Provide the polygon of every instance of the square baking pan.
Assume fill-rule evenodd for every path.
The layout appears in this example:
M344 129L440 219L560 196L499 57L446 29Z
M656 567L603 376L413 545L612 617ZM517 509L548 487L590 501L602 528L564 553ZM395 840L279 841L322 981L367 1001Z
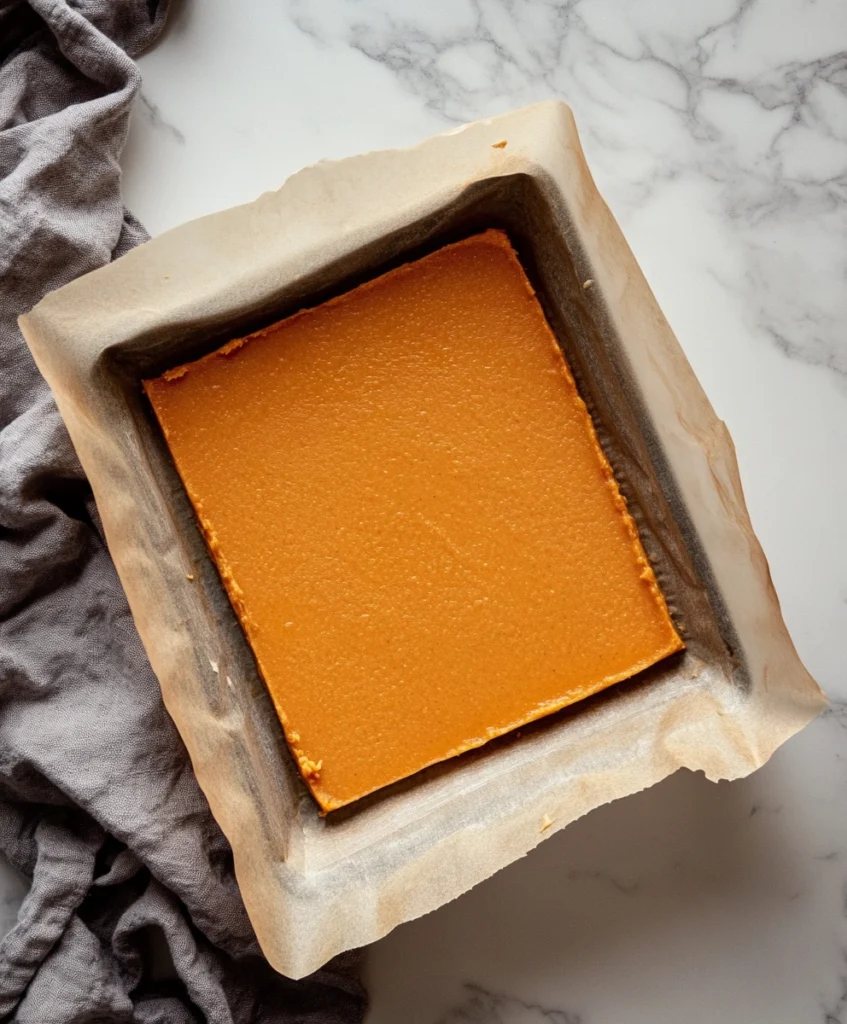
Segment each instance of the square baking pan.
M822 708L825 699L796 656L746 510L731 439L709 404L588 171L568 106L551 101L433 138L410 150L375 153L307 168L255 202L183 225L50 295L20 322L30 348L53 392L94 491L107 538L139 632L212 811L232 845L238 882L262 948L278 971L300 978L342 950L374 941L398 924L437 908L519 857L560 828L599 805L647 787L682 766L725 780L747 775ZM490 227L505 229L521 259L586 402L687 649L622 685L322 817L298 773L246 639L227 598L140 382L448 243Z

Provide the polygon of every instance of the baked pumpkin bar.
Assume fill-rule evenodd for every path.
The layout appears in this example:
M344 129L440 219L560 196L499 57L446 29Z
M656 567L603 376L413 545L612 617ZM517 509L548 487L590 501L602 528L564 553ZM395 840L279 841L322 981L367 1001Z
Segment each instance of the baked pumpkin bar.
M302 775L321 808L329 811L626 679L683 647L582 398L521 265L504 232L490 230L450 245L144 384L218 569L254 653Z

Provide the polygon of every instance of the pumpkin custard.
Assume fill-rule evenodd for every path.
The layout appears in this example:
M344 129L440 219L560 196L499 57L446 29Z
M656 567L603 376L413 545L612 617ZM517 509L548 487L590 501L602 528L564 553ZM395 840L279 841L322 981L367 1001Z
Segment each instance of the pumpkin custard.
M218 569L257 659L302 775L322 810L331 810L619 682L682 648L638 535L565 361L507 236L492 230L458 242L144 384Z

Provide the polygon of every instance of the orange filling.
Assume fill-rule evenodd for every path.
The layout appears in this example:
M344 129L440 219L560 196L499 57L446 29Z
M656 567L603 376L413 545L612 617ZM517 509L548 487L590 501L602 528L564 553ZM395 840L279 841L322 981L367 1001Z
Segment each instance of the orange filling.
M625 679L682 647L622 496L541 307L504 233L490 230L401 267L322 305L299 313L144 385L307 784L322 808L331 810Z

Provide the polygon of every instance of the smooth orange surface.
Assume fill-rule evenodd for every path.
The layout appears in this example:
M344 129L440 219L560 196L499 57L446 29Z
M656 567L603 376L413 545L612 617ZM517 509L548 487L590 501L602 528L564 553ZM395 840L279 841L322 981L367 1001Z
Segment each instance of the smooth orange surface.
M457 243L144 384L307 783L323 809L332 809L625 679L682 647L583 403L528 281L505 235L493 230Z

